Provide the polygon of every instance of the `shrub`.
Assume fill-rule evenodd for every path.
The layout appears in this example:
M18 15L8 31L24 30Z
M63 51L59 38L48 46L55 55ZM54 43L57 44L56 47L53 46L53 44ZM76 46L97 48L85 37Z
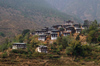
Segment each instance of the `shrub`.
M2 32L0 32L0 36L5 37L5 34Z
M76 40L80 40L79 34L78 36L77 34Z
M11 51L14 53L18 53L23 54L28 54L28 52L24 50L20 49L17 50L15 49Z
M7 52L5 52L2 54L2 58L6 58L7 56Z
M72 55L73 49L72 47L66 47L66 52L68 55Z

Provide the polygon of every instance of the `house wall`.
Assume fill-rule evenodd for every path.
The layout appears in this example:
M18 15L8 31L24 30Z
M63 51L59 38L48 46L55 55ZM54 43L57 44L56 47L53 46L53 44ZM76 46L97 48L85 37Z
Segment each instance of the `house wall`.
M71 32L71 30L67 30L67 32Z
M51 35L51 40L56 40L58 38L56 37L52 37Z
M73 28L78 29L80 27L75 27Z
M41 50L38 46L37 50L38 48L38 52L42 53L41 52Z
M13 45L12 48L13 49L17 49L17 45Z
M63 36L66 36L71 34L65 34L67 33L63 34Z
M20 44L16 45L14 45L13 44L12 49L21 49L22 47L22 49L26 48L26 45Z
M73 23L66 23L66 25L73 25Z
M39 37L38 40L43 41L45 41L45 38L43 38Z
M41 52L46 53L47 53L47 48L42 48L38 47L37 50L38 48L38 52L43 53Z
M80 30L76 30L76 33L80 33L82 31Z

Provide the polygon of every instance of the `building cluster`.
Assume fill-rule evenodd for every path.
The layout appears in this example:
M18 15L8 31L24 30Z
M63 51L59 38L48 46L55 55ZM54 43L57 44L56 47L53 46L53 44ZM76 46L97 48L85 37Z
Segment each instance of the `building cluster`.
M51 27L46 27L40 30L38 30L30 34L34 35L38 35L38 37L39 35L38 40L43 41L45 41L47 38L49 36L51 40L55 40L58 38L56 37L62 36L66 36L71 34L72 33L80 33L85 27L85 26L78 23L74 23L73 21L69 20L70 21L66 21L65 24L59 25L54 25Z
M38 40L41 41L46 41L49 36L50 40L56 40L57 38L58 37L65 36L69 35L73 33L80 33L84 28L85 30L85 27L89 28L88 27L87 25L82 25L78 23L74 23L73 21L69 20L70 21L66 21L65 24L59 25L54 25L51 27L46 27L40 30L38 30L30 34L34 35L38 35ZM12 48L13 49L25 49L27 44L25 43L13 43ZM37 47L36 50L37 52L44 53L48 53L47 48L47 46L41 45ZM86 21L86 23L87 23L87 22Z

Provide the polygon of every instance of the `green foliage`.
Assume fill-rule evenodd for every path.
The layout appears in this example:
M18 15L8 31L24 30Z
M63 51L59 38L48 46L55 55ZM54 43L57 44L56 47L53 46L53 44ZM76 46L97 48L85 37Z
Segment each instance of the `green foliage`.
M63 47L61 44L59 47L60 52L61 50L62 52Z
M12 52L13 53L24 54L28 54L28 52L22 49L16 50L17 49L13 49Z
M90 21L86 20L84 20L84 24L83 25L89 26L90 25Z
M25 29L24 31L23 29L22 35L24 36L31 31L29 29Z
M89 56L90 54L91 56L91 51L92 51L91 47L87 45L81 45L81 42L77 41L73 41L69 47L66 47L66 52L68 55L72 55L76 57L80 56L85 57Z
M66 54L68 55L72 55L73 52L73 48L71 47L66 47Z
M97 21L95 19L90 26L89 29L89 31L94 30L96 30L98 26Z
M12 45L11 41L10 43L8 38L6 38L5 41L5 43L1 44L0 47L0 51L2 51L2 52L8 49L9 47L10 49Z
M5 37L6 35L2 32L0 32L0 36Z
M64 31L64 28L60 28L60 31Z
M8 52L4 52L1 56L2 58L6 58L8 56L7 53Z
M88 33L87 42L91 43L94 42L92 43L97 43L98 42L97 39L98 34L99 36L98 28L97 30L98 26L97 21L95 19L90 26L88 30Z
M98 42L100 42L100 34L98 37Z
M78 35L77 34L76 40L80 40L80 36Z
M63 49L65 49L68 45L68 43L69 45L72 40L73 39L69 36L64 36L66 37L58 37L56 42L57 42L58 45L62 45Z

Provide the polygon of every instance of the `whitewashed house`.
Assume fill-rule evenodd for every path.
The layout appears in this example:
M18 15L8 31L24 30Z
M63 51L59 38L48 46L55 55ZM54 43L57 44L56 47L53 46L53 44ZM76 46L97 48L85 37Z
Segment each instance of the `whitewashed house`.
M37 46L37 51L41 53L47 53L47 46L41 45L38 47Z
M56 33L52 33L51 36L51 40L56 40L58 36L58 34Z
M13 49L25 49L26 47L26 43L13 43L12 48Z
M35 35L44 35L46 31L35 31Z
M39 35L38 40L43 41L47 40L46 39L46 35Z

